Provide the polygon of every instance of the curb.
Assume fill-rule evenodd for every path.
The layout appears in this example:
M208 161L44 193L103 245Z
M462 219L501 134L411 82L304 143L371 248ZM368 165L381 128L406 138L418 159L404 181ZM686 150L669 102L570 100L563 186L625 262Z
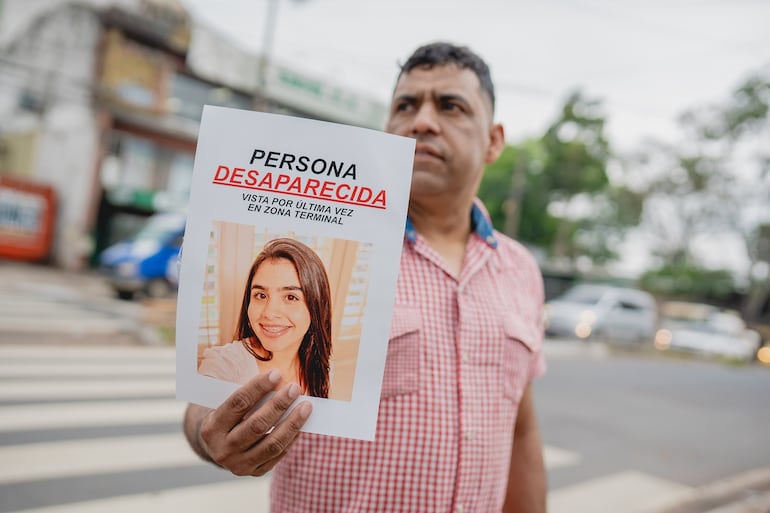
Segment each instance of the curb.
M681 501L651 513L765 513L770 512L770 467L761 467L721 480L696 488L686 495Z
M770 512L770 492L766 492L758 495L752 495L740 501L729 506L718 508L707 513L766 513Z
M558 358L585 357L599 359L606 358L609 354L609 350L606 344L600 342L590 341L585 341L561 338L546 338L543 345L543 352L546 358Z

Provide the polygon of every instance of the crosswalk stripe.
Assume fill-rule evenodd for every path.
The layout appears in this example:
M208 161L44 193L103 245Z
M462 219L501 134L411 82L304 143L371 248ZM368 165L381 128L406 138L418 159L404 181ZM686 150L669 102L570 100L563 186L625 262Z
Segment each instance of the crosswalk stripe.
M544 444L543 451L546 468L553 469L570 466L578 464L581 460L580 456L577 453L563 449L547 445Z
M123 400L118 402L114 401L98 401L83 403L46 404L44 408L37 404L6 406L0 407L0 432L21 431L77 427L84 427L181 422L186 403L174 400Z
M167 423L181 424L185 402L161 398L174 395L175 351L174 347L90 347L85 345L74 347L0 345L0 401L7 401L0 409L0 432ZM69 477L87 478L94 475L185 466L204 465L188 446L181 431L175 433L45 442L0 447L0 486ZM104 499L26 510L22 513L133 513L138 510L149 513L183 510L187 513L234 513L244 511L263 513L268 511L268 479L235 479L223 483L172 489L143 494L117 496ZM554 513L648 513L656 508L672 504L693 492L693 488L635 471L626 471L549 492L549 512ZM578 453L545 444L543 452L548 470L581 464L582 458ZM46 404L7 404L8 401L51 401ZM133 397L155 397L159 399L130 399Z
M79 316L83 317L87 316L93 318L96 314L77 307L61 303L45 303L34 301L19 300L19 302L0 302L0 306L5 314L5 317L25 317L29 321L39 319L41 310L46 311L46 318L56 317L61 318L68 316Z
M124 437L29 444L14 446L0 447L0 483L4 484L25 481L71 476L167 467L185 465L204 464L192 451L181 433Z
M10 309L24 309L32 307L36 308L35 313L40 316L40 306L47 306L51 309L59 309L82 310L82 306L75 303L71 303L47 299L43 299L30 295L21 294L17 292L14 293L8 292L8 296L4 296L4 300L0 300L0 305ZM11 298L11 293L14 296Z
M84 361L111 358L119 360L130 358L150 358L154 360L175 360L175 348L171 347L137 346L82 346L84 345L62 347L50 345L15 345L0 345L0 359L5 360L10 358L19 359L27 358L31 359L54 358L58 361L65 361L80 360Z
M646 513L652 511L659 511L674 504L683 498L691 496L693 489L687 486L658 478L637 471L625 471L558 489L551 492L548 499L550 513L614 513L620 511L627 513Z
M123 330L126 321L107 318L97 318L90 316L84 316L80 318L74 318L68 316L61 318L36 318L32 319L21 317L0 319L0 326L3 332L20 333L38 333L53 334L62 332L83 334L83 336L88 336L117 333Z
M163 379L151 379L145 378L140 380L134 379L111 379L67 381L46 381L16 380L9 382L0 381L0 401L61 400L78 400L104 398L137 397L156 397L175 396L175 383L173 378Z
M174 489L142 494L121 496L107 499L76 503L65 505L23 510L24 513L135 513L139 510L143 513L163 513L180 511L186 513L240 513L248 511L250 513L268 513L269 482L267 478L245 478L221 483Z
M0 378L37 377L91 376L141 375L175 374L175 363L165 363L147 362L145 363L101 363L97 364L81 363L73 363L65 365L54 363L0 363Z

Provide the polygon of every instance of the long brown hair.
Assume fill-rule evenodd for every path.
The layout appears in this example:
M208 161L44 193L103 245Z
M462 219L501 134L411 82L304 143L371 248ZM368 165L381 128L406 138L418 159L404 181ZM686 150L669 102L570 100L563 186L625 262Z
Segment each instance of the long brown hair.
M262 345L249 323L248 310L251 294L251 282L259 267L265 260L286 259L294 265L310 316L310 326L303 338L298 351L300 386L311 396L327 398L329 390L329 373L332 341L331 328L331 295L328 277L322 261L310 247L298 241L288 238L280 238L269 241L255 259L252 265L245 286L234 340L241 340L247 350L259 360L268 361L272 359L273 354Z

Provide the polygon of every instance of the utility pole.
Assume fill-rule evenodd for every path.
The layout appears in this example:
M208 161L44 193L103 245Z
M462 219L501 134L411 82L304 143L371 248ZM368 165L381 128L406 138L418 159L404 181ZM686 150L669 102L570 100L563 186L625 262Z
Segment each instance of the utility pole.
M523 150L518 150L514 162L512 169L511 182L507 199L504 204L505 220L504 233L512 238L516 238L520 222L522 199L526 183L525 171L526 161Z
M266 111L268 106L266 73L270 64L275 34L275 29L277 21L279 0L267 0L267 9L264 24L262 49L258 63L258 68L257 85L255 103L255 110Z

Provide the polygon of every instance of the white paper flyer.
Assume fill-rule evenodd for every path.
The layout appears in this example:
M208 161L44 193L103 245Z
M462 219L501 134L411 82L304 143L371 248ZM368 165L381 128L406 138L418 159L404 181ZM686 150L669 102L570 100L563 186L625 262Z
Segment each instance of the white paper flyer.
M405 223L414 154L414 140L377 131L326 122L205 105L197 146L179 279L176 334L177 362L176 398L215 408L241 384L260 372L276 368L302 388L303 399L313 403L313 412L303 431L372 441L374 436Z

